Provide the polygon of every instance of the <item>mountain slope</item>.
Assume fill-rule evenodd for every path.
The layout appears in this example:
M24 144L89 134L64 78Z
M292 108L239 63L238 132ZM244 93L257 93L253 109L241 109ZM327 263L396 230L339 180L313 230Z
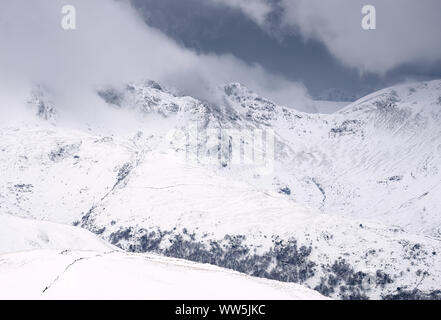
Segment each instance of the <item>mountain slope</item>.
M139 118L127 134L118 134L109 128L109 134L103 134L92 127L87 131L54 126L44 122L27 126L2 128L0 132L0 167L4 174L0 188L0 205L3 212L44 220L81 225L127 251L150 252L218 265L260 277L302 283L326 295L338 298L438 297L441 283L439 240L430 236L437 236L441 220L439 213L439 174L438 170L440 137L440 80L411 86L407 85L381 91L356 102L338 113L329 115L306 114L279 106L238 84L224 86L221 104L214 104L187 97L176 96L152 82L131 84L120 90L109 88L98 93L109 105L109 109L132 114ZM240 143L240 161L235 153Z
M0 290L0 299L156 299L178 299L182 300L193 299L271 299L309 299L320 300L325 298L318 293L295 284L286 284L274 281L254 278L221 268L151 255L140 255L117 252L93 252L44 250L4 255L0 255L0 288L8 288L8 290Z
M411 232L439 236L441 223L440 206L437 199L441 193L441 178L439 168L441 153L441 80L425 83L400 86L380 91L358 101L334 115L326 116L304 117L288 128L285 119L277 119L287 130L280 130L292 151L279 175L280 179L292 189L293 196L297 201L307 203L326 213L340 213L345 215L376 220L384 223L397 225ZM303 187L309 181L310 188Z
M20 218L0 213L0 289L0 299L251 299L325 299L321 295L314 291L298 285L254 278L216 267L157 256L141 254L127 254L120 251L115 247L106 243L84 229L48 222ZM237 289L231 291L232 286Z
M53 223L20 218L5 214L0 214L0 254L39 249L53 249L92 250L99 251L114 250L115 248L101 240L89 232L80 228Z

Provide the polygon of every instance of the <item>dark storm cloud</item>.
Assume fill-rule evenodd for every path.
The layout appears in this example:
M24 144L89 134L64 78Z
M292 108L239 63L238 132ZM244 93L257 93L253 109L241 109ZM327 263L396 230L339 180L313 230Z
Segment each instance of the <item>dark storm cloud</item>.
M294 81L302 81L315 97L325 90L336 87L344 89L352 95L359 96L375 89L403 81L441 78L441 62L435 58L441 58L439 40L435 39L437 27L436 18L441 9L441 2L435 0L415 1L390 1L386 4L374 0L378 8L379 28L375 34L364 31L360 26L362 1L356 0L350 3L340 0L326 1L278 0L251 0L246 1L226 0L132 0L133 5L141 12L148 24L161 30L184 46L206 53L230 53L247 63L258 63L270 72L279 73ZM416 23L411 20L413 12L418 12ZM387 23L381 20L387 18Z

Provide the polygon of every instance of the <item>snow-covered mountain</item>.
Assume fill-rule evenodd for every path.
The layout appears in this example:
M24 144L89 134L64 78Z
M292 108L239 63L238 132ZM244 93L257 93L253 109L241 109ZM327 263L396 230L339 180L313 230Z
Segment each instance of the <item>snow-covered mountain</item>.
M18 216L80 226L95 232L103 239L127 251L148 252L222 266L255 276L302 284L334 298L372 298L439 297L441 284L441 257L438 251L441 220L440 211L440 157L441 81L405 85L383 90L366 97L333 114L307 114L279 106L236 83L223 87L218 103L210 103L193 98L175 95L154 82L148 81L117 88L108 87L98 90L98 96L108 103L109 112L134 115L136 119L131 128L121 133L109 128L108 133L91 126L86 130L59 125L56 103L39 92L37 112L45 121L0 128L0 169L2 173L0 188L0 211Z

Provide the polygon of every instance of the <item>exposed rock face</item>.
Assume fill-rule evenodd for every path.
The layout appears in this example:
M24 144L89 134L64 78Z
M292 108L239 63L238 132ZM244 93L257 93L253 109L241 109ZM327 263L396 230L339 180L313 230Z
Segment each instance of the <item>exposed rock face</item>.
M56 109L48 91L44 87L40 86L35 86L31 93L28 103L38 117L44 120L55 121L56 119Z

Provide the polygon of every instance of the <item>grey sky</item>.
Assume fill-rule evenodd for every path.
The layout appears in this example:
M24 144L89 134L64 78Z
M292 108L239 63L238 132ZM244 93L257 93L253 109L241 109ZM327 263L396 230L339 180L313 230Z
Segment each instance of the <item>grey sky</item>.
M428 9L418 13L415 19L422 21L421 25L409 20L414 9L409 1L390 0L388 6L376 2L379 25L377 35L372 44L384 47L386 51L365 48L370 42L369 38L363 38L367 31L361 30L360 26L362 1L351 1L354 7L343 5L341 0L325 1L328 6L311 13L309 9L315 7L314 1L282 0L239 0L132 0L132 4L138 9L148 24L162 31L182 45L202 53L231 54L248 63L257 63L272 73L280 74L291 80L302 82L314 97L331 88L340 88L352 95L359 96L379 88L407 80L421 80L441 78L441 51L438 44L441 40L439 24L431 26L430 17L424 21L424 16L436 12L432 19L435 20L437 14L441 19L441 2L429 0L412 1ZM250 13L240 7L244 3L253 4L259 2L266 4L272 10L265 20L253 18L254 10ZM416 53L407 60L399 61L402 50L413 54L413 43L423 46L422 51L434 52L430 58L424 59L427 55ZM312 34L319 32L325 34L327 30L344 33L333 42L320 35ZM352 23L358 28L357 33L350 31L345 34L347 27L341 20L351 20L347 17L356 20ZM329 23L326 30L317 29L310 21L319 18L318 22ZM398 46L392 43L400 33L398 28L403 28L404 39L399 39ZM364 52L371 55L384 56L375 59L362 56ZM385 24L381 19L396 20L391 26ZM340 11L332 7L333 4L346 10ZM361 74L359 66L367 66ZM386 71L379 73L375 66ZM398 5L409 2L408 7ZM419 40L424 37L428 38L426 42ZM400 16L400 10L405 14Z

